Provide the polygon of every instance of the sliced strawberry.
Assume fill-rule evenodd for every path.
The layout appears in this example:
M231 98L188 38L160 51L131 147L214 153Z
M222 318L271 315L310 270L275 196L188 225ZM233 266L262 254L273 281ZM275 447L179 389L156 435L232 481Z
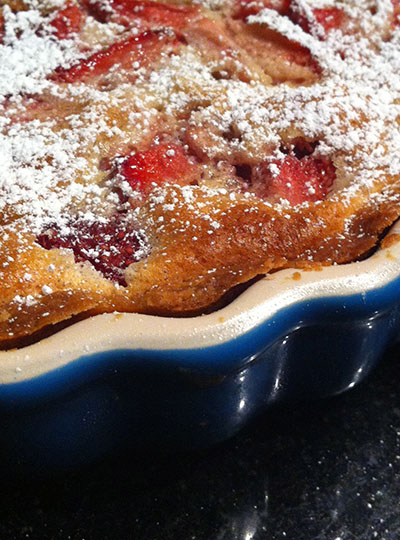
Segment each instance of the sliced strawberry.
M4 18L1 13L1 7L0 10L0 44L2 43L4 38L5 32L5 23Z
M90 13L103 22L112 21L125 26L130 26L133 21L141 21L147 23L149 29L172 27L176 33L182 30L188 25L192 16L199 12L198 6L182 6L172 5L156 2L149 0L110 0L105 8L103 0L97 0L93 1L89 0L87 7Z
M54 29L54 35L59 39L66 39L80 31L83 21L83 11L78 6L71 3L72 2L67 2L66 7L56 13L49 25Z
M306 17L296 5L293 5L293 0L237 0L234 14L234 18L246 19L250 15L254 15L265 8L273 9L282 15L286 15L290 17L292 21L300 25L306 32L310 32L310 23ZM313 14L316 22L320 24L324 29L326 35L333 29L340 28L343 21L343 17L344 13L341 9L332 7L326 8L317 8L313 9ZM391 0L397 2L400 0Z
M182 146L175 144L162 144L153 146L145 152L139 152L127 158L120 166L119 173L132 189L139 192L144 195L149 194L154 188L168 182L185 185L191 182L197 171L197 167L190 162Z
M329 190L333 183L336 177L335 167L329 158L316 158L310 155L305 156L300 159L290 153L283 161L275 160L269 163L263 163L254 170L252 180L253 189L257 195L264 199L269 199L276 202L282 199L288 200L291 205L296 205L307 201L312 202L325 199Z
M400 0L392 0L393 10L393 24L394 26L398 26L400 23Z
M71 83L80 82L87 82L98 78L109 73L111 69L117 66L121 69L128 69L135 63L135 69L147 66L158 58L165 49L169 48L172 52L178 44L177 40L171 36L158 32L147 31L137 36L132 36L120 42L112 44L110 47L92 55L69 68L57 68L52 78L59 82Z
M316 23L320 24L323 28L326 36L331 30L340 28L343 22L344 14L343 10L335 7L331 7L327 8L317 8L313 9L313 14ZM289 11L289 16L293 21L301 26L305 32L310 33L312 24L300 10L291 8Z
M234 7L233 16L236 19L240 19L244 20L251 15L255 15L265 8L272 9L283 15L287 14L290 8L291 0L237 0Z
M294 63L300 66L308 67L312 71L317 74L321 73L321 69L318 63L313 57L310 50L296 42L294 42L287 40L287 49L284 55L286 61L290 64Z
M136 262L143 256L143 238L139 232L124 222L120 216L116 215L108 223L91 223L79 221L70 225L68 234L63 233L57 225L52 226L37 238L37 242L45 249L62 248L72 249L76 262L88 261L107 278L122 285L126 285L123 270L128 267L131 263Z
M267 40L272 42L274 49L273 54L281 56L283 62L290 64L296 64L310 69L314 73L319 74L321 70L319 65L313 58L309 49L296 42L292 41L281 35L266 28L256 30L256 36L260 36L264 34ZM293 0L236 0L236 10L233 14L233 18L238 19L244 19L247 23L247 16L256 14L262 9L266 8L276 10L280 15L290 17L293 22L298 23L299 17L299 10L293 8ZM265 53L260 51L259 56ZM307 21L303 16L302 20ZM247 44L244 44L245 49Z
M319 9L314 9L313 13L317 22L318 23L323 26L326 34L328 34L331 30L340 28L342 24L344 15L344 11L338 8L332 7L331 8Z

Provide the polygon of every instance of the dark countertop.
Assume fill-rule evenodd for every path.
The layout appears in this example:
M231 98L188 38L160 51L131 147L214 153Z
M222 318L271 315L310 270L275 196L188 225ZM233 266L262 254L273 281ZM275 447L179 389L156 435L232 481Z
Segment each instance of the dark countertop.
M400 347L390 350L368 379L346 394L327 400L272 410L233 439L215 448L195 454L169 456L133 456L96 465L89 470L71 473L58 478L2 477L0 515L0 539L141 540L256 540L260 539L311 540L398 540L400 536Z

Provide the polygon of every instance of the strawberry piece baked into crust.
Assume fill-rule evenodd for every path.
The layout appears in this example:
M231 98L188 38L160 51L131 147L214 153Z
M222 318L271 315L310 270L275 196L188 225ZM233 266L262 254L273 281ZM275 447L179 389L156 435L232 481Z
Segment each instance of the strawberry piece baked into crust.
M140 233L133 228L131 224L124 223L118 214L106 222L100 222L86 223L82 221L70 224L67 234L62 231L55 225L39 236L37 242L46 249L71 249L74 254L75 261L80 262L87 261L107 278L122 285L126 285L123 270L140 258L141 246Z
M111 0L105 3L101 0L87 0L85 4L90 14L103 22L111 21L129 27L135 24L156 28L172 28L177 34L189 25L191 20L199 11L197 6L171 5L149 0Z
M84 14L82 10L77 5L67 2L64 8L58 11L55 15L50 24L54 29L55 36L59 39L66 39L79 32L82 26Z
M151 62L153 58L158 57L166 46L174 44L175 40L169 36L154 32L144 32L136 36L132 36L122 41L113 44L106 49L92 55L69 68L58 68L52 78L56 81L68 83L81 82L99 81L100 78L108 73L113 69L121 69L130 67L134 64L137 69Z
M354 261L375 246L384 231L400 216L400 44L399 2L342 0L172 0L166 3L149 0L7 0L0 3L0 203L1 207L0 264L2 291L0 302L0 347L20 346L61 322L113 311L173 316L191 315L211 310L229 290L260 275L284 268L311 268Z
M119 172L122 177L134 191L139 191L140 194L145 195L149 194L155 187L172 182L178 184L184 185L190 182L197 170L196 166L190 162L182 147L175 144L158 144L151 147L145 152L139 152L127 157L120 165Z

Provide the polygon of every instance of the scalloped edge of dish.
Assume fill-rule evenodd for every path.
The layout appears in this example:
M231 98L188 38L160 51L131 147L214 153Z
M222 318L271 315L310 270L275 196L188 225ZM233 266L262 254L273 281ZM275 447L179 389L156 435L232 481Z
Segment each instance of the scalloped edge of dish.
M181 319L126 313L101 314L78 322L38 342L23 348L0 352L0 385L26 381L62 367L82 357L120 350L145 351L189 351L205 349L225 344L253 330L286 308L316 299L349 297L380 289L400 276L400 240L396 239L389 247L380 248L368 259L343 265L323 267L319 270L286 269L265 277L251 286L227 306L211 314ZM388 235L400 235L400 221L391 228Z

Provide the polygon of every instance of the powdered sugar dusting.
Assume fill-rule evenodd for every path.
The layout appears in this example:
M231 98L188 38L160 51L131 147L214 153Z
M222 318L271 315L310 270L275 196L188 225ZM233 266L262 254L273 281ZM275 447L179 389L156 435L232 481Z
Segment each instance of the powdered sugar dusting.
M249 163L268 162L271 176L278 177L279 171L275 161L283 156L282 144L300 136L317 143L315 156L331 156L338 171L336 184L330 196L348 200L356 190L367 188L373 192L376 181L384 175L398 177L400 169L400 131L397 119L400 115L400 31L390 23L393 6L390 0L371 1L372 11L354 1L316 0L296 0L292 8L308 20L309 30L274 9L266 8L246 19L247 28L258 27L275 31L309 51L321 70L313 84L268 84L240 47L232 53L232 43L223 51L224 39L235 40L224 26L215 42L220 53L206 59L196 38L181 41L178 48L162 56L150 72L136 59L130 67L131 76L120 75L117 63L97 86L81 80L67 86L51 78L57 68L71 66L107 44L131 37L139 32L137 24L127 29L112 22L103 25L87 16L86 27L105 36L103 45L90 51L83 47L81 36L58 40L47 28L48 10L66 7L61 0L43 3L30 0L27 11L13 12L7 5L1 9L5 24L4 40L0 45L0 103L4 110L0 122L0 212L11 212L32 232L37 235L46 225L61 221L66 228L71 212L95 221L119 204L112 181L112 167L120 157L158 142L165 134L186 144L187 148L215 172L218 162L229 172L236 164L237 156L245 156ZM337 8L344 11L344 27L326 32L315 16L315 9ZM232 2L202 2L210 10L232 9ZM194 204L191 197L194 186L179 188L188 207ZM220 193L221 185L214 186L212 180L202 185L211 195ZM235 204L237 177L226 182ZM218 215L210 221L210 235L219 229ZM100 7L110 12L111 4L104 0ZM309 194L315 191L310 183Z
M52 86L45 77L58 66L69 62L78 57L78 50L74 42L70 40L64 40L58 41L47 36L38 36L38 31L43 23L43 18L37 9L13 13L8 6L3 6L3 15L5 22L5 34L3 44L0 44L0 96L16 96L22 93L39 93Z

